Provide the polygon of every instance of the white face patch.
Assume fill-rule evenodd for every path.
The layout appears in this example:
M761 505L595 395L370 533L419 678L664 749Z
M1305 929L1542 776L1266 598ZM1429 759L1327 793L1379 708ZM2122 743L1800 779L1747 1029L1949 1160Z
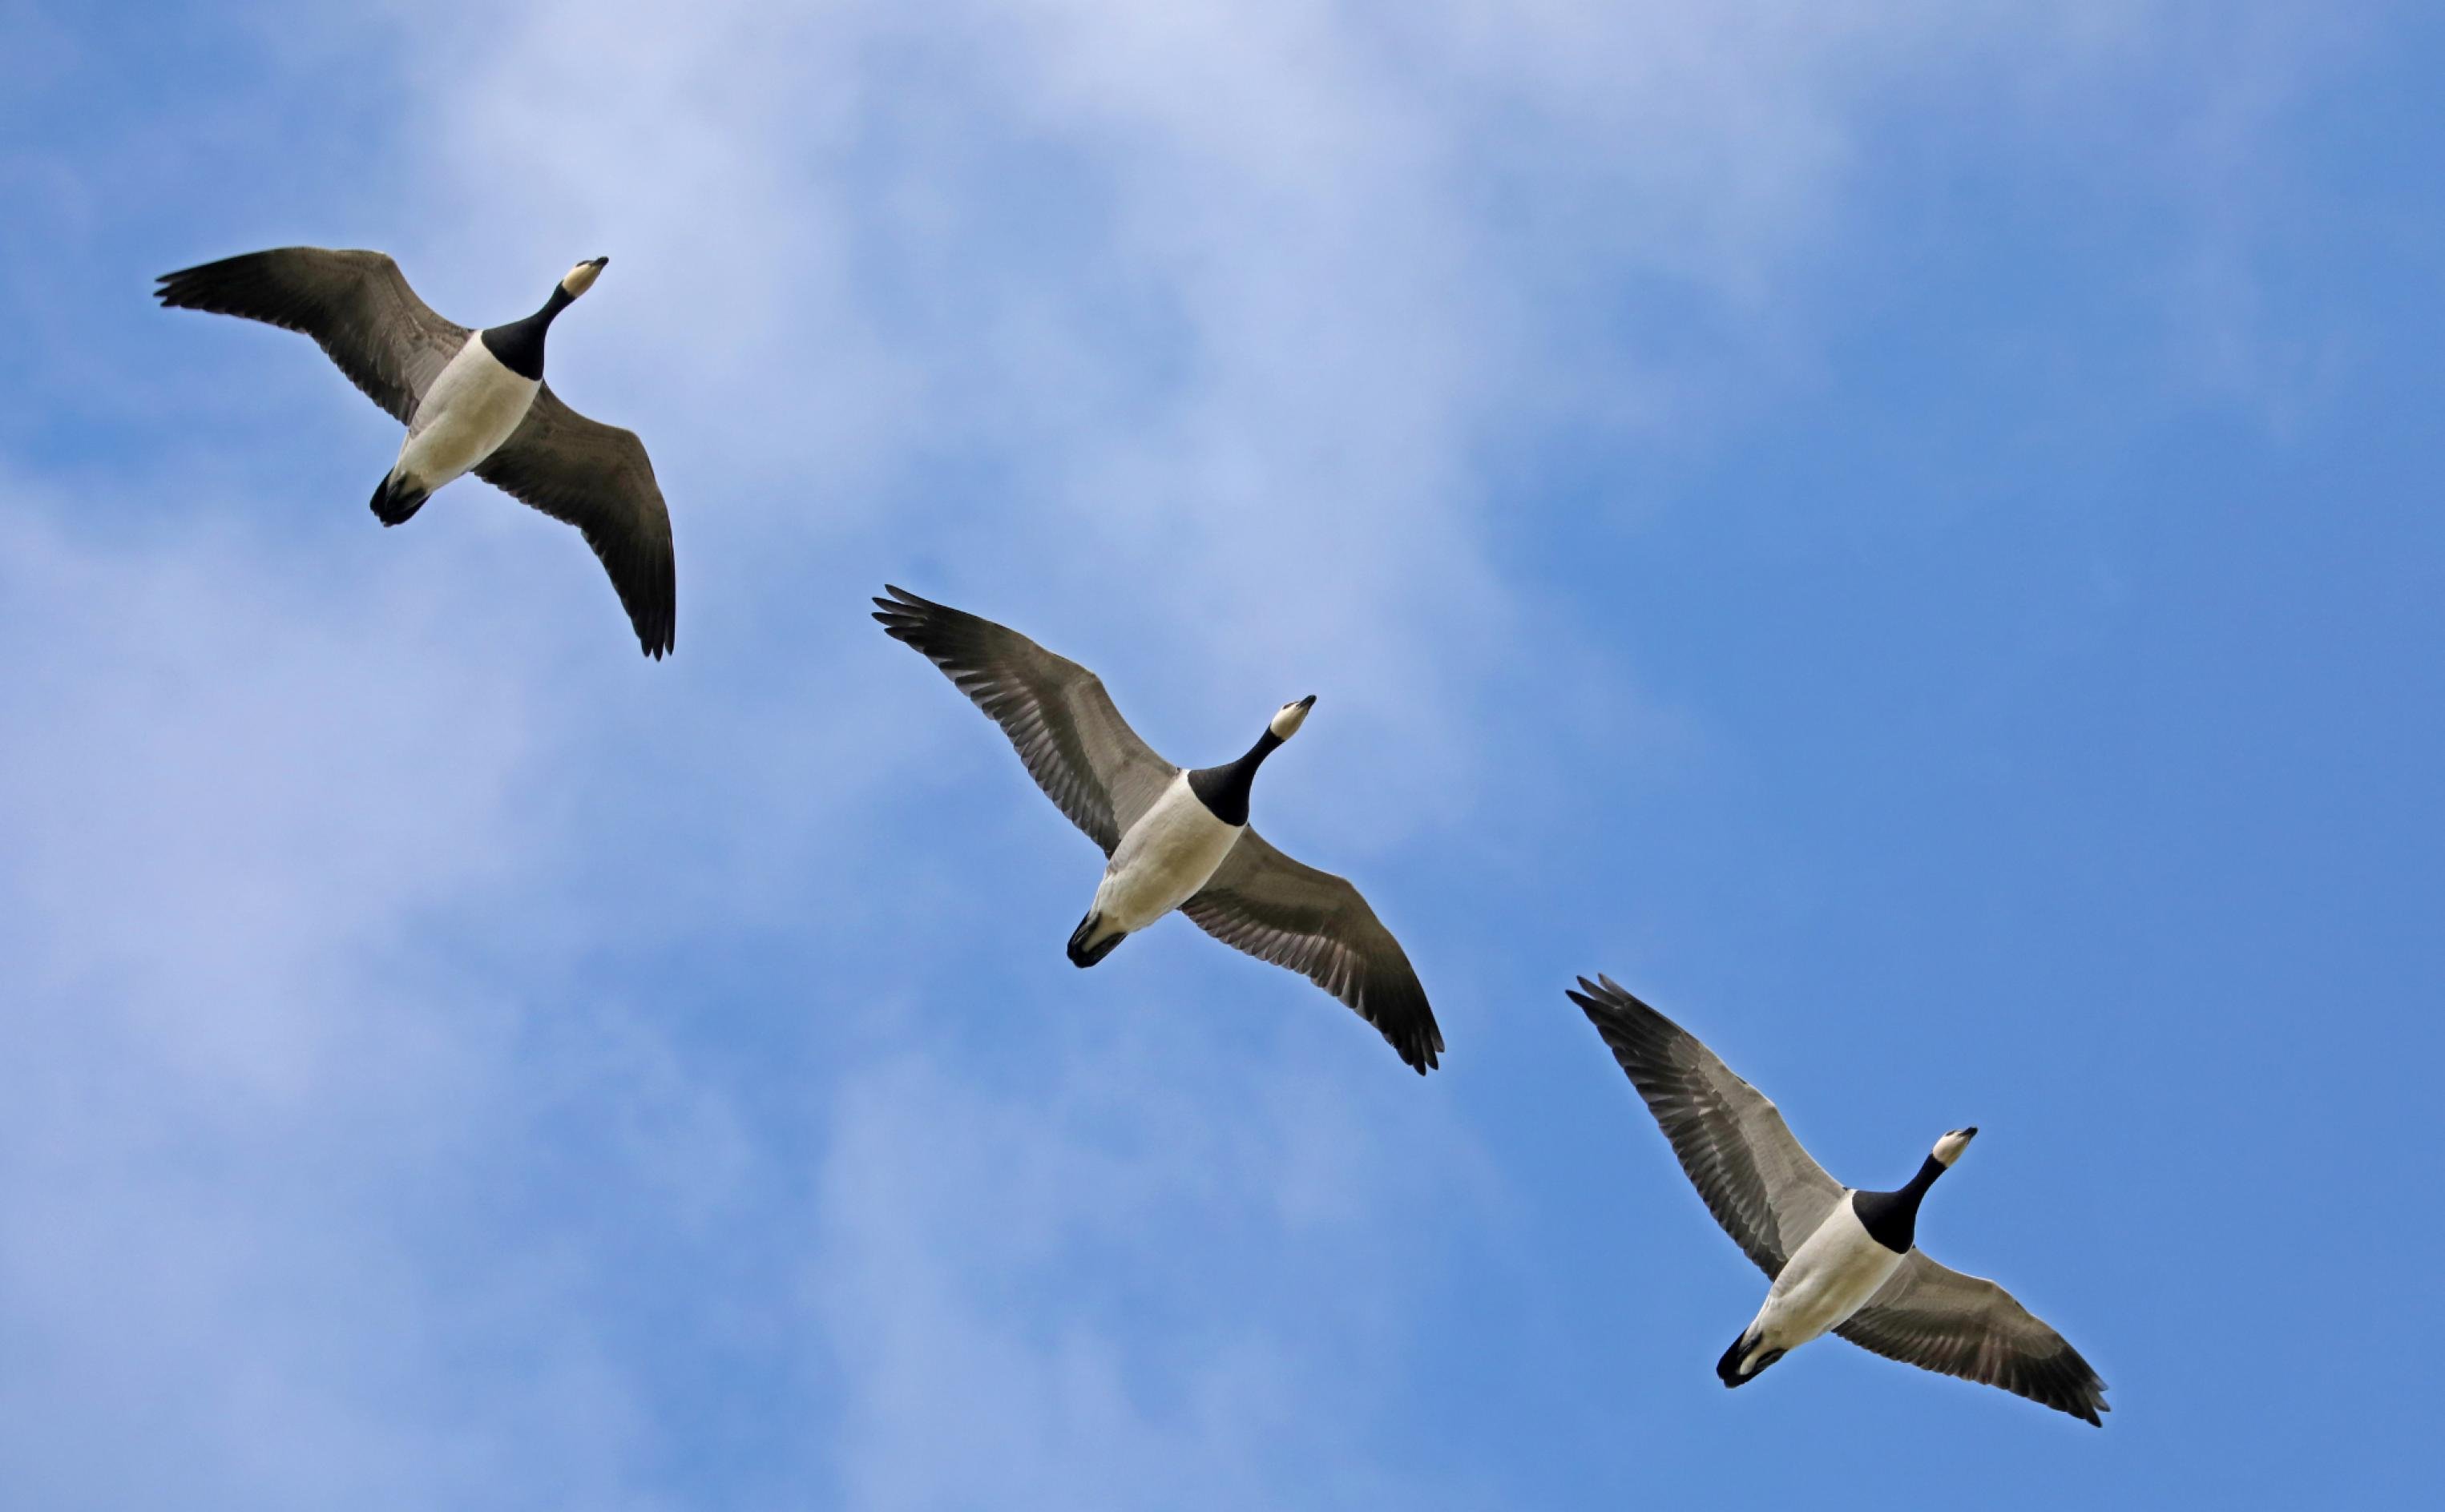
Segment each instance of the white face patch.
M1973 1128L1950 1131L1938 1140L1932 1151L1933 1158L1946 1167L1950 1167L1966 1149L1978 1131Z
M602 270L602 264L594 262L584 262L573 267L561 282L562 289L572 298L582 295L592 286Z
M1278 739L1286 740L1299 729L1314 702L1312 698L1284 705L1270 722L1269 729Z

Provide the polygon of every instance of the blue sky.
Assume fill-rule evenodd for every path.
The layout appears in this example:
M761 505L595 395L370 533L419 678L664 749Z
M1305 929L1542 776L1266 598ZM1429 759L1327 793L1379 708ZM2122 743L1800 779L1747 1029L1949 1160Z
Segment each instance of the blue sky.
M1015 4L78 7L0 4L0 1489L42 1508L1497 1507L1677 1503L2274 1505L2428 1489L2433 1187L2445 524L2435 506L2445 25L2410 5L1950 4ZM1358 881L1416 958L1450 1045L1423 1083L1328 999L1168 921L1084 976L1061 958L1097 862L956 692L864 617L885 579L1006 621L1101 670L1142 733L1177 760L1234 755L1283 699L1321 700L1256 794L1270 837ZM2077 1341L2113 1386L2105 1430L1828 1343L1732 1396L1709 1368L1761 1293L1561 988L1599 969L1654 999L1769 1092L1838 1176L1889 1185L1949 1127L1986 1130L1921 1225L1937 1258L2000 1279ZM150 306L155 272L291 241L392 250L434 306L470 324L519 315L578 256L614 261L553 338L555 388L647 439L673 507L681 568L678 657L642 662L593 564L566 531L467 481L389 532L362 509L397 434L298 337Z

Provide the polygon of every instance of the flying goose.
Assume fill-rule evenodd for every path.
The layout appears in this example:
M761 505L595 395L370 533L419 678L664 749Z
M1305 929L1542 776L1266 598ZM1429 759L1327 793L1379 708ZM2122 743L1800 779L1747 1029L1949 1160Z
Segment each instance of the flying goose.
M1301 973L1368 1019L1420 1075L1437 1065L1444 1042L1417 977L1399 944L1350 882L1290 859L1247 826L1252 777L1266 756L1297 731L1316 700L1313 696L1281 706L1246 754L1225 765L1187 771L1161 757L1124 721L1096 675L1004 626L887 586L874 615L889 634L930 659L1002 729L1047 794L1110 858L1091 905L1068 944L1069 959L1080 968L1095 965L1126 938L1177 907L1208 934L1251 955Z
M1961 1155L1978 1130L1973 1127L1944 1133L1910 1183L1889 1193L1856 1190L1838 1183L1798 1144L1776 1107L1691 1035L1601 975L1569 994L1600 1033L1670 1142L1686 1172L1721 1225L1773 1280L1764 1304L1717 1364L1724 1385L1737 1388L1799 1346L1830 1331L1887 1357L2008 1391L2099 1426L2105 1385L2073 1347L1997 1284L1944 1267L1914 1247L1914 1222L1925 1192Z
M254 319L311 336L349 379L408 429L397 461L371 496L371 510L386 527L406 521L433 492L469 471L554 518L577 527L605 565L646 655L660 660L675 644L675 575L669 517L644 448L635 434L588 420L570 409L542 382L546 336L551 321L593 284L608 258L580 262L556 283L541 308L521 320L473 332L439 316L414 292L392 257L379 252L293 247L245 254L162 275L156 292L162 305Z

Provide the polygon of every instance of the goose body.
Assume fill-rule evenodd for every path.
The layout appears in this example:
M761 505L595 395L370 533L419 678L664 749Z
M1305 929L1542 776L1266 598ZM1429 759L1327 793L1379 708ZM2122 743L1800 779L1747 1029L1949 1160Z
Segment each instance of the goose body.
M1911 1185L1894 1192L1845 1191L1775 1276L1760 1312L1719 1363L1719 1374L1727 1386L1737 1386L1788 1352L1845 1324L1891 1280L1912 1250L1917 1207L1926 1191L1976 1135L1973 1128L1946 1133Z
M1598 1031L1666 1134L1689 1179L1718 1222L1771 1279L1764 1303L1718 1362L1717 1374L1727 1388L1745 1384L1794 1349L1832 1333L1891 1358L2012 1391L2097 1426L2105 1410L2103 1381L2071 1345L1994 1282L1951 1270L1931 1260L1915 1245L1917 1215L1928 1190L1959 1158L1978 1132L1974 1127L1947 1131L1908 1184L1891 1191L1857 1190L1836 1182L1799 1144L1774 1105L1687 1031L1604 977L1569 993Z
M1761 1369L1766 1355L1779 1355L1822 1335L1849 1318L1888 1281L1903 1257L1875 1241L1856 1214L1846 1194L1774 1279L1764 1305L1736 1344L1732 1384Z
M384 491L423 497L476 468L507 441L524 420L541 388L541 380L516 373L495 357L480 334L464 342L436 377L413 414L396 463L384 481Z
M1187 770L1162 758L1127 724L1094 674L1001 625L887 586L874 615L889 634L926 656L1000 726L1045 793L1104 850L1108 861L1088 910L1068 943L1068 958L1080 968L1095 965L1129 936L1176 910L1233 947L1301 973L1364 1017L1420 1074L1437 1065L1444 1043L1422 987L1398 943L1351 883L1283 855L1248 824L1248 798L1257 769L1301 726L1314 697L1282 705L1246 754L1222 766Z
M580 262L555 283L543 307L522 319L475 331L446 320L422 303L390 256L377 252L294 247L246 254L162 275L157 294L163 306L241 316L308 334L354 383L407 428L397 458L371 496L371 510L386 527L407 521L435 491L471 472L557 520L578 527L610 578L646 655L659 659L675 645L675 570L668 512L643 444L633 433L589 420L562 402L543 380L546 341L552 321L593 284L608 258Z
M1098 959L1122 938L1144 928L1182 905L1208 883L1246 829L1227 823L1198 798L1184 772L1169 784L1147 813L1125 833L1109 861L1087 914L1094 936L1077 948Z
M1093 900L1068 949L1074 964L1091 967L1126 937L1186 904L1215 877L1247 831L1249 791L1258 766L1297 731L1316 700L1312 696L1281 707L1249 753L1226 766L1180 772L1138 820L1127 828L1113 850Z

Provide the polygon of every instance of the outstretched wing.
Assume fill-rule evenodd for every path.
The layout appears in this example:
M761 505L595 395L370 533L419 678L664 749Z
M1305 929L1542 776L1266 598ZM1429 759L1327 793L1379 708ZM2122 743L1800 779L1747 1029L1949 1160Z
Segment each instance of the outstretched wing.
M1422 986L1403 949L1355 887L1345 879L1290 859L1251 828L1241 836L1213 876L1180 910L1215 938L1260 959L1303 974L1372 1023L1420 1075L1437 1065L1444 1042Z
M2100 1427L2106 1386L2076 1349L1997 1283L1953 1271L1914 1249L1885 1285L1835 1332L1873 1353L1942 1373L2001 1388Z
M416 294L392 258L380 252L293 247L243 254L160 276L156 293L162 305L253 319L309 335L352 382L402 424L409 422L424 391L471 333L436 313Z
M525 419L506 441L474 469L477 476L551 517L578 528L604 566L634 627L645 655L659 659L675 647L675 558L669 514L644 447L634 432L594 421L568 407L546 383L540 388Z
M1778 1275L1791 1254L1822 1222L1845 1190L1796 1141L1775 1105L1677 1024L1601 975L1568 993L1600 1033L1670 1141L1685 1171L1721 1225L1769 1277Z
M925 655L1002 728L1038 785L1065 814L1111 855L1123 833L1150 809L1180 771L1147 745L1121 717L1097 675L1005 626L886 585L888 597L876 597L874 617L889 634Z

